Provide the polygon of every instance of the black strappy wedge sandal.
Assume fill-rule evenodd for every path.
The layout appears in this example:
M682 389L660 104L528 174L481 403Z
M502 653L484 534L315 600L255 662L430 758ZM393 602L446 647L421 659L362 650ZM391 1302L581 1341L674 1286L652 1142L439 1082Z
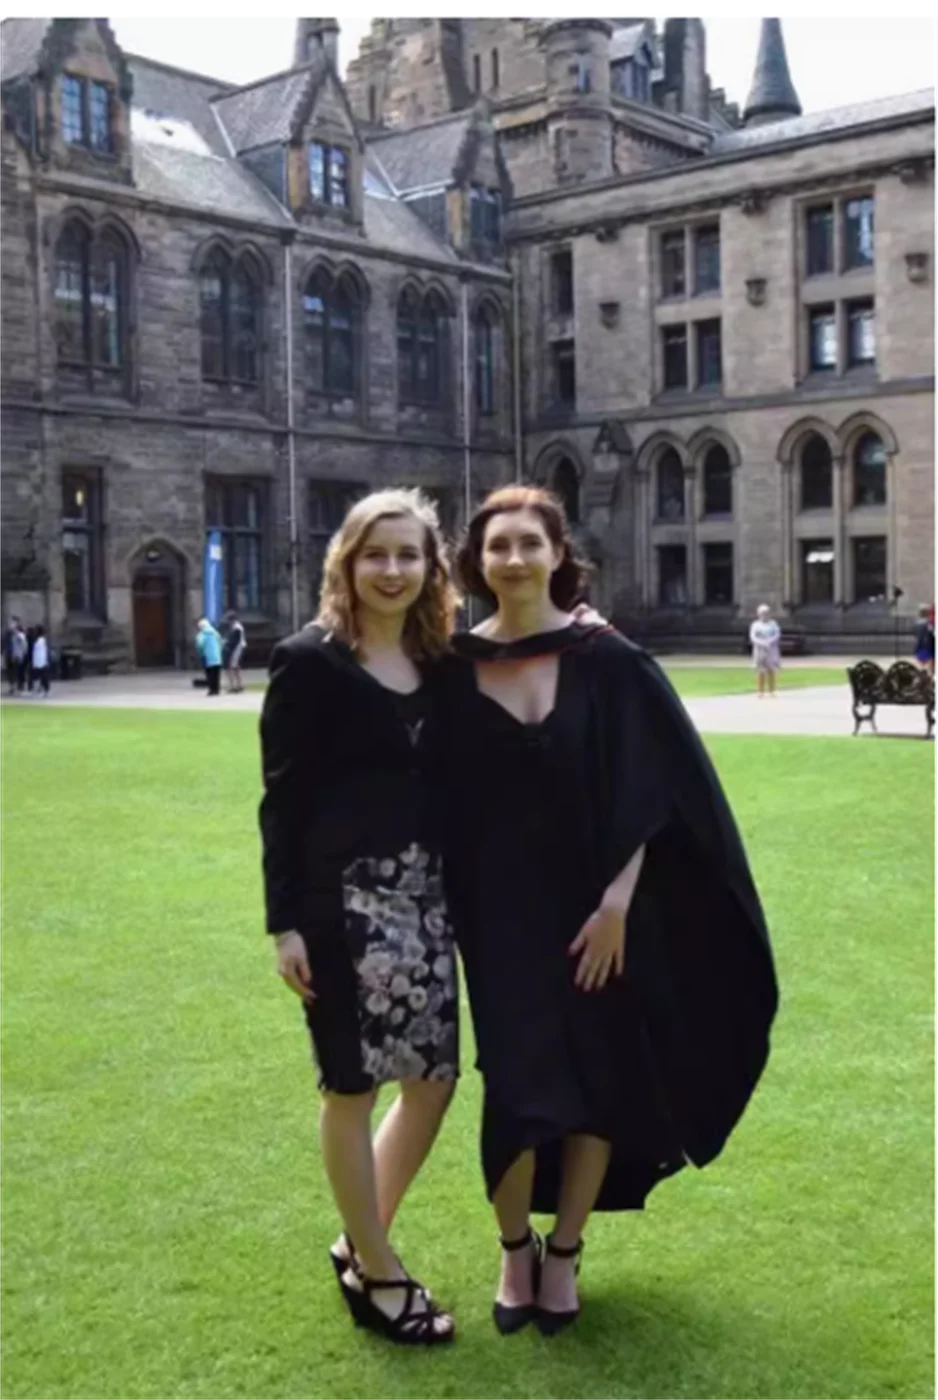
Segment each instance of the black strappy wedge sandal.
M501 1303L497 1301L493 1304L492 1314L495 1325L501 1335L510 1335L520 1330L537 1316L536 1298L539 1287L543 1248L543 1240L530 1226L525 1236L518 1240L508 1241L500 1237L501 1247L508 1252L515 1252L529 1245L532 1245L532 1293L534 1301L530 1304L514 1306Z
M361 1272L352 1242L347 1233L343 1233L342 1239L350 1251L346 1257L338 1254L333 1247L329 1247L329 1257L335 1273L342 1296L357 1324L364 1294L361 1289L353 1287L345 1282L345 1274L351 1270L359 1278Z
M580 1308L559 1312L547 1310L538 1304L536 1310L538 1328L545 1337L555 1336L575 1321L580 1314ZM584 1243L581 1238L574 1247L567 1248L557 1247L550 1236L546 1240L546 1253L557 1258L568 1259L576 1259L575 1276L579 1274Z
M426 1289L411 1277L384 1280L368 1278L359 1272L360 1291L345 1285L342 1290L355 1295L358 1301L355 1307L350 1304L356 1324L385 1337L392 1342L405 1345L428 1346L452 1343L455 1331L452 1318L434 1303ZM375 1305L370 1295L381 1289L405 1289L405 1304L399 1314L392 1318ZM434 1322L440 1318L449 1318L450 1325L447 1330L439 1331ZM419 1298L424 1306L418 1309L414 1306Z

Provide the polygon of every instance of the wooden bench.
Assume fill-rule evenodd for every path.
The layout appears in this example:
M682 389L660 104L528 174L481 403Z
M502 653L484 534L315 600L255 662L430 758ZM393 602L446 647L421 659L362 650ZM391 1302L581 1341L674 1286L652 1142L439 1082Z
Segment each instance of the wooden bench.
M886 671L872 660L863 660L847 670L852 692L852 705L855 724L854 735L858 733L862 723L868 722L876 733L875 715L879 705L922 706L925 710L928 738L932 733L934 725L935 691L934 675L907 661L896 661Z

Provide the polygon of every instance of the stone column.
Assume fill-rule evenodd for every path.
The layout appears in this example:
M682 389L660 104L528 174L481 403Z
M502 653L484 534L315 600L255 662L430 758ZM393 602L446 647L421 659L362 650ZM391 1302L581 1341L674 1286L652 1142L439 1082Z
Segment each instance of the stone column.
M648 497L650 474L648 468L637 468L634 473L635 483L635 514L634 518L635 540L635 573L638 600L641 607L649 607L651 599L650 591L649 542L649 502Z
M690 607L698 607L701 602L699 583L699 572L697 554L697 494L696 485L698 472L696 466L690 466L685 469L685 504L687 531L686 540L687 562L687 585L688 603Z
M846 484L845 459L841 453L832 457L833 471L834 559L834 605L841 607L845 604L846 572L845 488Z
M792 491L794 474L792 461L781 463L779 478L780 488L780 512L779 516L782 554L782 605L790 613L794 602L794 587L793 570L794 548L793 511Z

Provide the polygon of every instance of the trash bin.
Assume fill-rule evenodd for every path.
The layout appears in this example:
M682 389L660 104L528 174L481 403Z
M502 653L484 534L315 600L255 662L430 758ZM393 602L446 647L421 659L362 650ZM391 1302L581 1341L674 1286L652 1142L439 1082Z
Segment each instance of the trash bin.
M82 675L82 655L79 649L72 648L63 648L60 653L58 673L60 680L80 680Z

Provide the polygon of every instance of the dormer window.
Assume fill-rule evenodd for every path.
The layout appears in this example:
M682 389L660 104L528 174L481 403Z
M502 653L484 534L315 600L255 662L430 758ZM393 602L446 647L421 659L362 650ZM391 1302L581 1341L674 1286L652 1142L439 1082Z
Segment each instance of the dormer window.
M346 209L350 202L349 196L348 153L344 149L313 141L309 147L309 168L311 197L316 202Z
M112 151L112 90L107 84L64 73L60 83L61 113L61 132L66 144L83 146L97 152L107 154Z
M475 186L470 189L470 208L471 240L473 247L483 252L491 251L499 247L501 242L501 198L499 192Z

